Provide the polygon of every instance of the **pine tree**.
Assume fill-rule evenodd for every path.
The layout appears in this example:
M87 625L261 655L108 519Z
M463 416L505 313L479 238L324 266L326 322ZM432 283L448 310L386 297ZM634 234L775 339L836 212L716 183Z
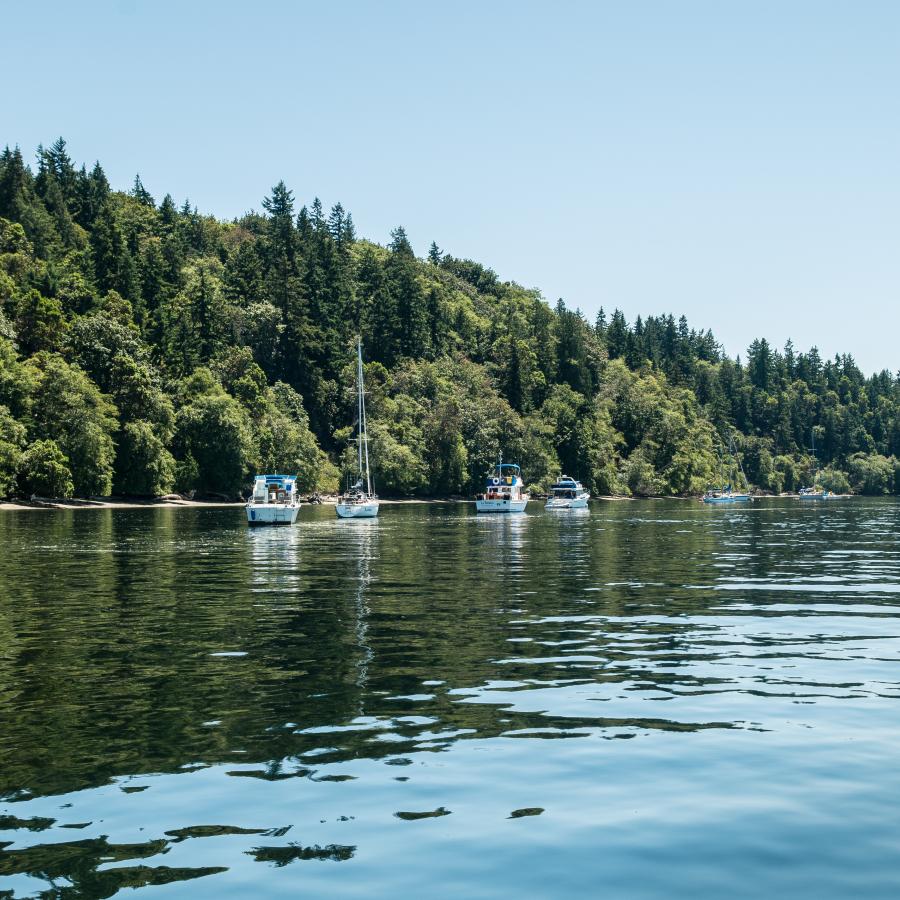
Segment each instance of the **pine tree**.
M619 309L615 309L606 333L606 341L608 353L610 359L619 358L623 356L627 347L628 328L624 315Z
M139 174L136 174L132 188L131 195L143 205L153 208L155 208L155 202L153 198L143 185Z
M392 341L399 356L417 357L425 355L429 348L429 328L427 318L427 308L423 291L417 276L415 258L405 231L401 226L391 232L392 241L390 245L391 253L385 268L388 288L392 295L399 327Z
M95 280L101 293L115 290L127 297L127 290L122 290L124 256L126 252L123 238L111 206L107 200L98 211L91 234L91 247Z

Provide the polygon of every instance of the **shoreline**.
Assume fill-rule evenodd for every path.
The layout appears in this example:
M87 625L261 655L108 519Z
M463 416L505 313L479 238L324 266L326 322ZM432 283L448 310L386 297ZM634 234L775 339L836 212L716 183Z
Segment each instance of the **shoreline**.
M244 507L246 500L193 500L171 497L149 499L131 498L89 499L48 499L0 501L0 511L83 510L165 508L227 508ZM382 505L406 505L472 503L472 499L459 497L414 497L402 498L378 499ZM695 502L702 498L693 496L653 497L634 497L619 495L603 495L590 500L639 502L645 500L665 500ZM301 507L317 506L334 506L338 499L334 496L322 496L320 505L302 501ZM773 498L777 499L796 498L798 494L783 493L754 495L756 499ZM849 497L855 495L833 495L835 499ZM544 497L534 497L533 502L540 502Z
M0 501L0 511L85 510L160 508L226 508L243 507L247 501L192 500L168 497L145 499L134 498L86 499L48 499ZM381 505L412 505L435 504L474 503L472 499L457 497L415 497L403 498L378 499ZM302 501L301 507L321 506L334 506L337 501L337 496L323 496L319 505ZM639 498L620 496L600 496L591 499L631 501ZM537 503L544 498L534 498ZM690 498L665 498L669 499L692 499Z
M131 499L87 500L71 498L73 499L52 499L0 501L0 511L7 510L13 511L70 510L89 509L93 510L114 509L164 508L191 508L236 507L245 505L245 501L206 501L170 498L146 499Z

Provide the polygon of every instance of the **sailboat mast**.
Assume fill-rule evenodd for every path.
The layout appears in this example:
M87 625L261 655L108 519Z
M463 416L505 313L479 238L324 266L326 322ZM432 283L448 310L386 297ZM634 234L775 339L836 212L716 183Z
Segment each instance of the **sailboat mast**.
M815 441L815 425L811 429L811 449L814 460L814 467L813 486L815 487L818 477L819 472Z
M364 397L363 378L363 371L361 349L361 337L358 341L358 375L361 434L361 455L364 448L365 462L365 475L368 495L372 495L371 479L369 465L367 437L367 430ZM362 467L362 454L359 461Z
M361 366L359 362L360 351L358 338L358 361L357 384L357 413L358 433L357 437L358 449L358 470L361 477L363 474L363 434L364 428L362 404L362 383Z

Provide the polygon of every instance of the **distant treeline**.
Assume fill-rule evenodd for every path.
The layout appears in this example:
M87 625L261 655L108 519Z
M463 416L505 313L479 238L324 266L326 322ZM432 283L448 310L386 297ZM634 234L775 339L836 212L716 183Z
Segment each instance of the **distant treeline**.
M0 496L155 495L175 490L236 496L255 471L298 473L304 490L334 490L353 466L354 335L363 335L375 488L387 495L448 495L472 493L499 454L519 462L530 485L544 488L561 470L580 479L597 494L692 495L721 480L720 447L733 437L751 484L768 491L793 490L811 480L818 465L823 486L874 494L900 493L900 382L888 371L866 378L848 354L822 361L817 351L774 350L764 339L753 340L743 361L726 358L713 335L669 314L628 322L619 309L592 322L560 301L550 307L538 291L500 280L490 268L444 253L433 242L426 258L417 258L402 227L385 247L357 237L350 214L338 204L326 212L318 199L298 209L290 190L280 182L255 212L225 223L167 195L158 203L137 177L130 192L112 190L100 165L76 168L61 138L28 165L17 148L0 154Z

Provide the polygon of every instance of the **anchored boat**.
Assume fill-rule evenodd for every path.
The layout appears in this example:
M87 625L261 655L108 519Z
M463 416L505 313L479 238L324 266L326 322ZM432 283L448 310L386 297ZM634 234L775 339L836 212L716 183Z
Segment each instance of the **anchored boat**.
M358 432L357 436L358 450L358 480L343 494L339 497L336 506L337 515L342 518L370 518L378 516L379 502L372 489L372 482L369 465L366 416L365 410L361 340L358 338L357 396Z
M817 487L804 487L799 489L798 494L798 499L803 500L825 500L834 497L833 493L823 488Z
M256 475L252 494L246 505L247 523L252 526L273 525L294 525L301 505L297 493L295 476L273 475Z
M478 512L524 512L529 498L527 494L523 492L523 482L521 476L520 467L516 464L505 464L500 461L496 466L492 474L488 476L485 491L476 497L476 508Z
M704 495L702 499L704 503L722 503L745 502L750 501L751 498L749 494L741 492L733 492L730 487L727 486L721 490L708 490Z
M815 440L815 429L811 431L811 450L815 463L815 468L813 474L813 486L805 487L801 487L798 492L798 499L803 500L826 500L834 497L833 493L822 487L817 484L819 476L818 461Z
M551 494L545 505L545 509L567 509L586 508L590 497L589 492L577 480L562 474L551 488Z
M748 502L752 499L748 492L734 490L730 481L726 483L726 469L729 477L733 476L747 485L747 479L742 467L734 442L733 435L729 435L728 444L728 451L731 458L731 464L727 468L724 462L721 445L719 449L719 463L723 486L718 489L708 489L702 497L703 502L709 504L719 504L739 502Z

